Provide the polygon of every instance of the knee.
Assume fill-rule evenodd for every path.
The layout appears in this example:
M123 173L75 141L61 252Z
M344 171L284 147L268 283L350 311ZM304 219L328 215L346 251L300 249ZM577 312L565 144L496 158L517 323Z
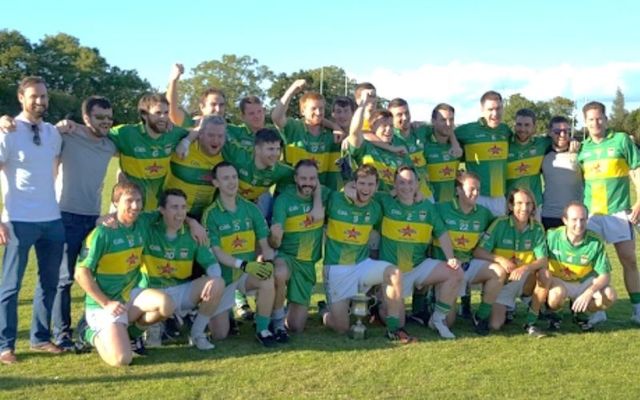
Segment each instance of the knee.
M459 285L463 283L464 279L464 272L461 267L456 270L452 270L451 278L453 282L457 285Z
M109 365L113 367L121 367L130 365L132 361L132 354L121 353L119 354L115 354L108 362Z
M221 277L217 277L215 278L211 278L213 283L212 289L214 297L221 297L223 293L225 288L225 284L224 279L220 278Z
M394 285L400 283L402 278L402 274L398 268L394 266L390 266L385 269L385 279L386 283Z
M288 279L288 271L286 267L284 266L279 265L275 267L274 275L275 285L278 286L284 286L286 283Z
M172 300L169 296L164 295L162 299L159 304L158 311L163 318L167 318L171 316L174 312L176 307Z
M507 274L505 270L500 266L497 266L497 267L493 269L494 275L495 273L496 278L500 283L504 283L505 282L507 278Z

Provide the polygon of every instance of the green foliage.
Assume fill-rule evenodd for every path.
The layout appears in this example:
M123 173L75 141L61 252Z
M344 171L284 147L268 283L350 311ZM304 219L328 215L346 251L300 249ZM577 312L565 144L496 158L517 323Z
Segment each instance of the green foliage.
M629 114L625 108L625 100L624 95L619 87L618 87L616 91L610 116L608 126L612 129L618 131L626 131L632 133L631 131L625 129L625 124L627 117Z
M564 116L571 119L573 116L573 111L575 107L575 103L571 100L564 97L558 96L548 101L541 101L533 102L517 92L505 100L503 120L509 127L513 128L515 124L515 116L518 110L524 108L531 109L536 115L536 133L543 133L547 132L550 119L554 116Z
M640 144L640 108L639 108L627 114L623 123L622 131L632 135L634 137L636 144Z
M77 38L63 33L45 36L39 43L31 44L23 35L16 31L0 30L0 108L3 114L17 114L21 109L16 97L17 85L23 77L32 74L42 76L47 82L50 98L50 105L47 119L54 122L69 115L80 121L80 105L85 98L91 95L101 95L110 99L113 104L115 123L135 122L137 118L137 100L143 92L149 91L151 87L147 81L140 78L135 70L123 70L114 66L110 66L97 49L82 46Z

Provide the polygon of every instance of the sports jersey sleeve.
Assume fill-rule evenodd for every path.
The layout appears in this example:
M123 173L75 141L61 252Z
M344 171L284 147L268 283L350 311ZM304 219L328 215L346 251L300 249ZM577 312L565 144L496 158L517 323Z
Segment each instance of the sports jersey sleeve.
M269 230L268 226L264 217L256 206L250 207L250 213L253 223L255 235L258 240L266 239L269 234Z
M630 169L632 170L640 168L640 153L638 149L628 135L624 134L625 138L623 141L623 145L625 154L625 157Z
M536 223L535 228L535 241L533 249L534 254L537 259L548 257L548 251L546 243L546 237L545 232L543 227L540 223Z
M301 120L294 118L287 118L287 121L281 132L281 135L285 141L285 143L290 143L295 135L299 132L305 132L305 128L304 124Z
M214 219L212 210L215 205L214 203L204 211L201 222L207 231L211 246L215 246L220 247L221 243L219 233Z
M501 219L498 219L493 221L493 222L482 236L478 244L478 247L482 248L490 252L492 252L496 246L496 239L497 231L499 230L499 226Z
M424 200L427 206L428 212L432 217L433 234L431 235L435 238L439 238L443 233L449 232L441 216L438 212L435 206L427 200Z
M232 164L236 169L248 165L252 161L251 156L247 151L247 150L241 147L234 142L230 141L226 141L222 149L222 155L224 160Z
M126 125L119 125L114 127L113 127L109 130L108 137L115 145L119 152L123 145L123 133L125 129Z
M217 259L209 246L201 246L203 245L197 247L196 252L195 258L198 263L206 269L206 268L210 266L218 263Z
M286 202L285 198L286 194L282 194L276 198L273 206L271 224L274 225L280 224L278 225L284 226L286 218Z
M105 242L103 239L106 233L104 230L105 228L101 226L98 226L88 235L84 242L76 267L81 268L86 268L94 272L97 270L98 263L105 251Z

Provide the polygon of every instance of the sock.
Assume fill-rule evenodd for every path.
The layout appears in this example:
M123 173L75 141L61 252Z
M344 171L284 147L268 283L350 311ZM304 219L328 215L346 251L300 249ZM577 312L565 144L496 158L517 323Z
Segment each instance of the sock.
M193 338L203 336L208 323L211 318L202 314L198 313L196 316L191 328L191 337Z
M631 304L635 305L640 304L640 292L635 292L637 293L629 293L629 296Z
M388 331L393 332L397 330L399 328L400 322L398 317L387 316L385 319Z
M530 307L527 314L527 324L530 325L535 325L535 324L537 321L538 317L538 313L535 313Z
M478 310L476 314L478 318L484 320L488 319L491 313L492 307L492 305L484 302L481 302L479 306Z
M131 339L135 339L141 337L145 331L145 329L143 329L136 324L131 324L133 325L129 325L127 329L130 337Z
M425 303L426 297L424 293L419 293L414 291L412 298L412 313L416 314L422 312L425 308Z
M256 315L256 332L259 333L263 331L264 330L268 330L269 322L270 324L271 318L268 316Z
M471 296L469 295L460 296L462 309L466 309L470 310L471 304Z
M285 314L284 307L282 307L272 311L271 318L272 322L275 329L284 329L284 324Z
M440 321L444 320L451 309L451 306L447 304L438 301L435 303L435 307L433 315L434 320L438 320Z

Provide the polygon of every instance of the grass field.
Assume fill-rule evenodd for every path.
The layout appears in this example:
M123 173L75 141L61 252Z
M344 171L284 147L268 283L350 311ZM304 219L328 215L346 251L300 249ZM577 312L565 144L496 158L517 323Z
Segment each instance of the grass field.
M32 256L20 296L19 309L20 320L17 353L22 362L12 366L0 366L0 399L28 399L107 398L111 399L218 398L463 398L597 398L640 399L640 385L637 368L640 364L640 330L629 322L631 307L622 283L621 268L614 255L614 283L622 298L609 313L609 321L597 328L596 332L583 334L565 317L562 334L540 340L530 339L522 331L524 309L520 307L517 320L499 333L480 338L471 330L469 322L460 320L453 329L459 338L454 341L442 341L432 332L420 327L408 325L409 330L420 338L420 343L403 347L388 343L381 327L370 327L371 337L364 341L355 341L332 333L320 326L314 307L306 333L293 337L290 344L266 350L254 341L250 324L241 325L241 336L216 343L217 348L211 352L203 353L183 345L174 345L148 351L150 356L135 359L130 367L116 369L107 367L96 354L52 356L31 352L28 344L32 299L36 270ZM82 293L74 287L73 317L75 322L81 313ZM321 284L317 285L314 302L322 298Z

